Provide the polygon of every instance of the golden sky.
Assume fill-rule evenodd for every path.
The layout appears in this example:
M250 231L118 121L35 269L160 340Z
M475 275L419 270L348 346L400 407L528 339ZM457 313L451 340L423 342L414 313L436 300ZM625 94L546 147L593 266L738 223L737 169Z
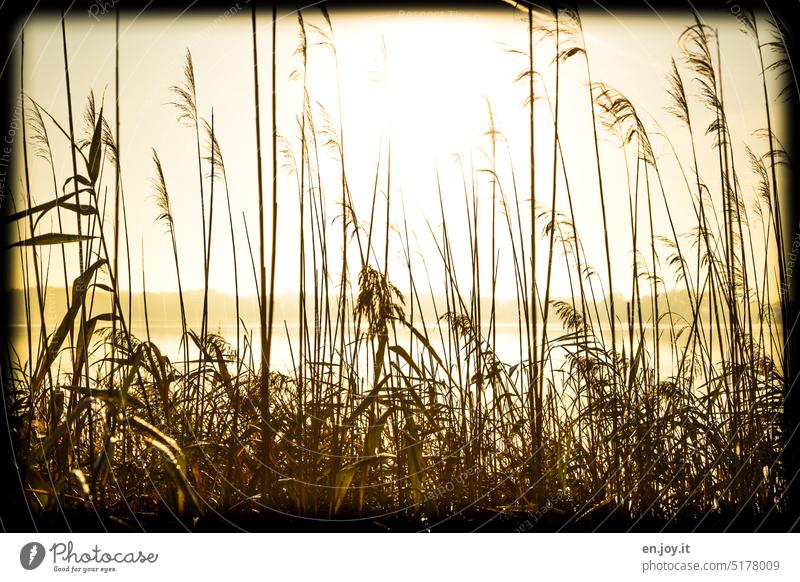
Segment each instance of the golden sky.
M526 63L505 49L527 50L527 16L501 3L496 11L429 10L342 11L330 6L338 57L347 174L359 219L368 220L378 154L381 160L379 189L386 191L386 145L391 139L391 221L398 228L403 224L403 205L414 251L415 274L426 276L421 257L425 258L434 292L444 279L430 228L440 237L436 174L438 167L450 230L456 262L469 272L463 185L457 154L469 170L490 168L487 101L509 148L498 147L498 174L510 196L512 163L521 202L529 199L529 136L525 86L513 82ZM175 289L175 275L169 242L153 199L151 147L159 152L172 201L184 288L195 289L204 285L194 132L178 124L170 86L180 84L187 47L194 58L200 115L210 120L212 110L230 184L242 293L255 291L242 220L246 220L252 238L258 231L254 113L249 6L240 11L142 14L121 13L120 27L122 169L130 232L133 290L141 289L142 244L149 291ZM667 77L672 58L680 59L677 38L692 19L688 13L621 12L591 11L582 14L593 79L615 87L633 102L649 131L664 131L672 140L690 179L687 132L668 114ZM578 57L561 66L559 131L576 208L576 223L590 264L605 278L605 264L584 60ZM749 200L753 180L743 145L764 152L767 144L752 134L765 125L758 57L753 41L727 11L703 16L706 22L719 30L725 101L741 185ZM76 13L67 18L74 111L79 122L90 89L105 102L108 120L114 124L114 14L91 16ZM67 123L59 18L52 13L38 15L25 25L25 91L60 122ZM613 136L602 131L600 152L606 184L615 280L630 281L632 255L625 159ZM301 62L295 52L299 37L296 13L281 12L277 26L277 129L300 154L296 119L301 103L301 81L289 77ZM279 173L278 294L297 290L298 192L296 178ZM695 225L687 190L667 141L651 135L677 231L684 234ZM309 91L316 113L323 105L338 128L339 103L335 63L326 47L312 46L309 51ZM271 184L270 54L271 42L270 12L259 12L259 59L261 67L262 133L266 192ZM547 208L551 197L553 127L547 100L536 104L537 135L536 199ZM233 292L232 262L224 197L218 188L210 282L215 289ZM514 297L514 280L504 218L498 211L499 247L498 295ZM32 165L31 186L37 203L52 195L52 180L42 159ZM553 46L542 40L535 61L552 99L554 88ZM492 190L485 173L477 173L482 237L489 233ZM335 163L323 161L329 221L339 214ZM404 273L399 234L392 234L389 270L403 289ZM71 172L66 141L54 138L56 171L62 183ZM670 233L660 191L653 187L654 230L665 237ZM702 137L700 163L713 187L716 154ZM553 279L553 296L567 295L569 288L560 257ZM773 103L775 133L783 138L784 110ZM319 11L310 8L303 13L310 24L325 26ZM339 239L333 238L332 271L339 270ZM567 210L563 179L559 178L558 209ZM59 252L49 256L51 273L61 273ZM690 95L698 92L685 66L682 70ZM539 244L540 265L546 264L547 244ZM20 271L14 270L11 286L22 286ZM646 221L645 206L641 202L639 220ZM483 261L488 264L491 250L486 246ZM697 122L706 119L696 104ZM382 195L376 215L385 211ZM12 183L20 192L18 175ZM640 238L650 235L644 225Z

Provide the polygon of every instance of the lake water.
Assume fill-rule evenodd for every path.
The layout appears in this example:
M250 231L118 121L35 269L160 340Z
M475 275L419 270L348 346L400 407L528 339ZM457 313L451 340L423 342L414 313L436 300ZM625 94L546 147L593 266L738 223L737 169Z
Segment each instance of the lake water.
M273 325L272 369L280 371L288 371L294 368L293 362L297 359L299 324ZM523 351L520 357L520 331L517 324L497 324L496 329L495 349L498 358L504 363L512 365L527 357L526 338L523 330ZM150 340L157 345L162 352L173 360L181 359L181 325L150 325ZM255 360L260 349L260 342L257 321L239 329L242 348L247 342ZM441 354L446 350L448 329L446 325L431 324L425 329L435 350ZM27 346L26 329L24 325L11 325L10 339L22 362L27 361ZM668 330L662 329L661 345L661 376L668 376L674 367L669 352L674 349ZM232 325L209 326L209 332L220 335L232 345L236 345L236 327ZM560 324L548 325L548 338L552 340L567 333ZM402 346L408 346L410 333L406 329L397 328L396 343ZM617 332L618 345L623 337L626 343L626 354L630 351L628 344L628 330L619 328ZM555 350L551 356L556 367L564 360L564 351ZM648 350L652 345L652 328L644 326ZM146 330L135 326L132 331L137 338L146 339ZM482 336L487 339L490 332L488 325L482 327ZM610 341L610 332L607 327L604 331L606 342ZM190 355L197 352L190 347Z

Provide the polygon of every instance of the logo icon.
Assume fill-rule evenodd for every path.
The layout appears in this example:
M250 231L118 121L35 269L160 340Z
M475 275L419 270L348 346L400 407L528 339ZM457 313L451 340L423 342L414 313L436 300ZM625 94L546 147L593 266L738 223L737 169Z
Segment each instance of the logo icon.
M33 570L39 567L42 563L45 557L46 552L44 546L37 542L30 542L23 546L20 552L20 562L23 568L27 570Z

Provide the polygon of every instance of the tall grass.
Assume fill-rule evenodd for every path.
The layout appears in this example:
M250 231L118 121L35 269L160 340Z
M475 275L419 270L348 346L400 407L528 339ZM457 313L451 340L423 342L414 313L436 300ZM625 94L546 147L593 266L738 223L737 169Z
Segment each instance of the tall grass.
M188 319L181 268L188 252L177 245L175 214L162 161L153 150L155 207L171 244L180 308L183 354L165 353L152 341L145 298L145 340L131 334L132 308L123 309L119 284L120 238L127 235L120 141L119 40L117 36L115 133L89 96L86 140L75 136L66 26L62 18L68 131L31 97L21 155L29 189L29 141L47 162L56 192L38 205L29 191L7 220L17 231L14 259L36 293L26 292L28 360L9 352L10 400L26 492L40 511L98 506L135 522L137 513L168 510L202 517L209 508L234 512L268 506L307 516L373 515L396 511L431 520L461 511L536 511L556 502L570 523L592 518L672 519L743 509L757 514L783 508L786 482L781 466L785 314L784 231L776 166L785 154L772 128L768 73L776 67L761 60L769 151L747 151L756 188L746 192L723 102L719 37L697 15L678 40L682 61L674 61L666 85L672 113L688 136L692 149L681 152L659 125L643 120L634 103L614 88L593 79L579 12L526 13L528 47L508 52L521 58L530 136L529 169L515 169L513 152L488 102L487 168L470 153L457 157L462 184L451 192L437 173L438 217L429 226L424 256L408 224L405 203L393 185L392 136L381 135L369 212L354 203L347 172L360 171L345 155L343 104L333 20L326 9L298 14L298 68L289 81L301 84L293 135L277 133L277 10L272 5L272 174L264 176L256 9L251 14L259 222L257 259L244 221L259 310L258 349L242 316L236 222L214 111L208 124L198 112L194 62L187 51L183 84L175 87L180 120L195 130L203 252L203 303L199 334ZM576 222L577 189L559 127L561 98L565 90L583 92L591 109L590 133L601 223L605 273L593 269L584 246L591 233ZM296 189L298 204L298 333L285 332L291 348L292 369L272 368L275 316L278 199ZM235 345L208 330L214 198L225 192L235 291ZM625 169L630 232L631 279L613 282L606 179L615 163ZM48 330L46 313L49 267L40 259L54 244L79 258L62 319ZM498 353L496 285L501 268L511 272L516 292L519 357L505 362ZM666 161L652 152L656 139L669 146L686 191L668 192L662 179ZM316 65L332 67L337 78L321 95L310 95L308 79ZM72 176L57 178L51 155L56 140L70 151ZM690 200L692 227L680 233L673 219L676 195ZM717 160L705 168L699 124L707 122ZM553 276L563 260L570 296L554 297ZM536 135L545 101L552 117L552 142ZM104 191L113 164L113 220L99 194ZM272 179L271 234L265 220L264 179ZM625 319L615 305L614 287L630 289ZM536 171L545 165L552 175L547 193L536 190ZM572 78L566 61L584 59L586 78ZM43 215L57 211L57 231L40 233ZM401 253L407 269L389 272L390 253ZM549 67L536 70L533 51L551 58ZM454 240L454 222L463 220L467 241ZM97 290L111 296L111 312L102 312ZM654 216L664 213L670 228L659 233ZM456 264L457 244L468 249L466 264ZM600 148L608 138L619 147L619 157ZM329 154L336 165L335 180L323 170ZM747 29L761 47L755 15ZM548 264L536 265L543 242ZM332 195L342 212L330 216ZM672 307L685 299L689 311Z

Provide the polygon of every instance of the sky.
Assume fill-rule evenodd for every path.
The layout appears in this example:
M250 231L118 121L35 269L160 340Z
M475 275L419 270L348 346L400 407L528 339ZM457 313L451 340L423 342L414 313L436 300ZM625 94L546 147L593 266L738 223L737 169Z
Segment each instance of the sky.
M389 143L391 152L389 275L403 289L407 278L400 233L409 230L414 276L429 277L431 290L439 292L444 277L434 237L441 242L438 178L458 276L469 287L469 229L461 168L475 169L480 240L490 241L493 191L486 169L492 169L489 106L498 132L496 171L504 194L526 206L530 197L530 142L526 84L513 81L528 65L514 50L527 51L527 15L501 3L496 10L340 10L330 4L337 60L313 27L327 28L318 9L304 10L309 40L307 83L317 125L322 128L325 109L334 128L344 127L345 168L357 218L367 224L378 169L377 217L385 216ZM243 222L247 224L257 263L258 209L250 7L241 2L226 12L195 10L184 13L120 13L120 110L122 179L128 220L132 282L122 275L120 285L141 291L143 266L149 291L175 290L176 278L170 243L154 200L152 149L159 153L171 199L184 289L204 286L195 132L179 123L171 86L181 84L187 48L193 56L200 116L213 121L226 166L237 250L240 293L253 294L256 290ZM651 135L676 231L686 234L695 224L690 196L672 147L691 183L688 133L664 108L669 104L666 77L675 58L691 96L699 89L681 60L678 37L692 19L689 13L638 11L611 13L598 9L581 13L592 77L617 89L633 103ZM604 281L606 270L585 61L578 55L559 67L559 134L579 232L588 262ZM743 146L763 153L767 144L753 133L766 125L757 50L734 16L722 10L702 17L719 32L725 101L741 185L749 201L754 182ZM79 136L87 135L81 118L88 93L93 90L113 128L115 15L70 13L66 22L74 111ZM66 128L67 112L59 15L41 13L25 24L24 91ZM633 258L625 155L614 135L601 130L600 140L614 280L629 281ZM302 78L291 74L300 67L298 14L286 11L277 19L276 126L299 158L300 141L297 120L302 100ZM298 289L298 178L280 169L275 292L292 293ZM271 196L271 13L258 12L258 45L265 196ZM233 263L224 192L217 186L209 283L215 290L234 292ZM547 98L536 102L536 201L547 210L552 195L553 119ZM497 203L497 293L502 298L516 295L506 221ZM321 148L323 182L330 233L341 231L337 162ZM555 87L552 43L542 40L535 49L536 68L552 101ZM48 165L41 158L31 163L31 187L35 205L53 196ZM68 147L49 123L59 184L72 173ZM708 136L698 137L701 172L713 190L717 159ZM669 237L670 228L661 193L651 179L654 233ZM553 296L568 295L570 282L557 249L552 278ZM649 253L645 198L639 205L640 251ZM491 283L491 246L481 246L483 289ZM331 279L338 282L340 239L330 242ZM539 239L537 281L546 277L547 239ZM567 213L566 184L559 166L556 208ZM776 135L783 137L785 113L780 103L771 105ZM47 255L54 284L62 285L59 251ZM15 144L16 174L9 183L22 193L19 139ZM709 118L698 104L692 110L702 134ZM677 284L664 267L666 251L659 267L669 288ZM98 193L113 202L113 180L105 179L108 189ZM23 286L19 267L6 286ZM39 233L55 227L53 215L40 224ZM383 235L376 244L376 259L383 264ZM268 230L273 216L268 204L264 216ZM354 258L358 247L351 241L349 249ZM672 145L654 133L666 133ZM383 218L375 226L382 234Z

